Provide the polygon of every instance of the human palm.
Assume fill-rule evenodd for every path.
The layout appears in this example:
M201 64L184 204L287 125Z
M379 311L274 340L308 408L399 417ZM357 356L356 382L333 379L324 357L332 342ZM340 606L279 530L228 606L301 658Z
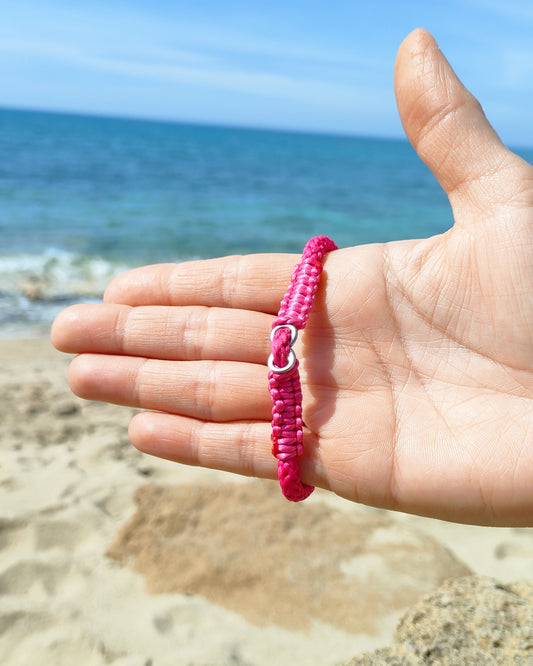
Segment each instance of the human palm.
M463 88L427 32L415 31L401 44L394 76L400 114L408 137L450 197L455 219L454 228L434 238L342 249L329 254L313 312L297 346L303 390L305 445L300 465L302 480L363 503L460 521L493 524L533 524L533 511L533 282L533 168L503 147L476 102ZM259 255L139 268L120 277L109 286L102 306L74 306L60 315L51 332L56 347L79 354L68 372L72 389L84 397L151 409L134 417L129 436L139 449L171 460L275 479L276 462L270 453L270 400L266 386L270 327L298 257L287 255Z

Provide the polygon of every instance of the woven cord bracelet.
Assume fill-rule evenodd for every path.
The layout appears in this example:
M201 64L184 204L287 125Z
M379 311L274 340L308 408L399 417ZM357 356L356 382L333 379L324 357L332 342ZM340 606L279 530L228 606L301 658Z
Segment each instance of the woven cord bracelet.
M272 352L268 359L269 375L269 390L273 406L272 411L272 452L278 461L278 478L283 495L289 500L296 502L306 499L313 491L315 487L303 484L300 478L298 459L303 453L302 395L298 368L299 364L292 347L297 338L298 332L304 329L313 306L321 274L324 255L329 251L337 249L336 243L324 236L318 236L310 240L304 248L301 262L295 268L287 291L281 303L277 318L273 322L271 335Z

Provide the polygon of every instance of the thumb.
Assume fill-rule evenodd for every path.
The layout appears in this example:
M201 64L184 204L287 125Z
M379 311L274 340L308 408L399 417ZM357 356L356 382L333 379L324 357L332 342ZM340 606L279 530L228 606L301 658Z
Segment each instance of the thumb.
M447 194L453 207L464 203L479 210L496 203L505 203L516 194L516 186L512 192L510 188L509 168L522 168L525 164L521 159L506 149L486 118L478 101L466 89L455 74L431 35L423 29L417 29L407 36L399 48L395 68L395 90L400 117L408 138L420 157L431 170Z

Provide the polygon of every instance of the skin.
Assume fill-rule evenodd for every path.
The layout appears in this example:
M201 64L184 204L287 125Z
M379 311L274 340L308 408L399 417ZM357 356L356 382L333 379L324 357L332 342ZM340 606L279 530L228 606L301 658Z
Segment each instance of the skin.
M294 350L300 359L306 432L300 465L302 480L357 502L460 522L499 525L533 525L533 168L503 145L473 97L461 84L428 32L416 30L401 43L395 67L395 88L400 116L407 136L449 197L456 223L447 233L426 239L353 247L328 254L314 311ZM109 285L102 305L75 305L59 315L52 329L52 342L61 351L78 354L69 368L69 386L80 397L139 407L147 411L133 417L129 432L133 444L142 451L178 462L276 479L276 462L270 452L270 400L266 386L270 328L298 256L264 254L139 268L122 275Z

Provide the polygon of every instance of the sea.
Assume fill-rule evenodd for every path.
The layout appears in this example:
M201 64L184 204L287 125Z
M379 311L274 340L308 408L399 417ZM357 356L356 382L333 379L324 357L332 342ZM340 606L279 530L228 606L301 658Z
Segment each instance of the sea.
M440 234L453 224L448 199L407 141L188 124L3 109L0 114L0 337L29 337L46 334L56 313L73 302L98 302L107 283L123 270L150 263L174 262L233 254L268 252L298 252L312 235L327 234L341 247ZM532 151L523 155L532 162Z

